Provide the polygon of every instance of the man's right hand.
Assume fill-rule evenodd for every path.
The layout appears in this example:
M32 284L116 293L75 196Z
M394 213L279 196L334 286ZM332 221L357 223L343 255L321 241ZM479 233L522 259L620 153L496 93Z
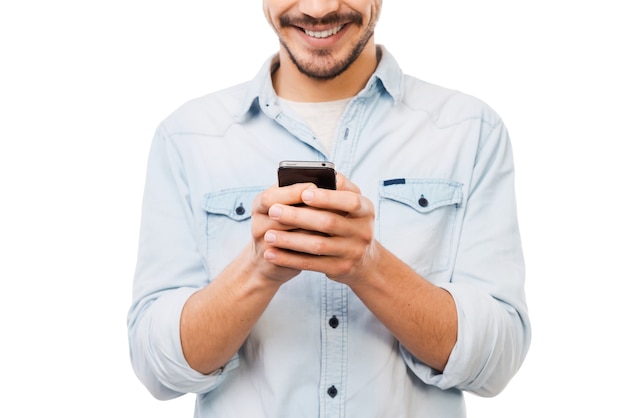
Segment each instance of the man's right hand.
M300 273L300 270L278 266L267 261L264 255L268 247L268 237L270 242L272 231L282 231L289 230L291 227L282 224L270 218L268 214L269 210L273 205L278 203L288 205L302 204L301 195L305 189L315 186L310 183L301 183L288 186L280 187L275 185L264 191L255 198L253 206L251 234L252 232L252 256L254 257L256 265L260 267L260 274L267 278L283 283L291 279Z

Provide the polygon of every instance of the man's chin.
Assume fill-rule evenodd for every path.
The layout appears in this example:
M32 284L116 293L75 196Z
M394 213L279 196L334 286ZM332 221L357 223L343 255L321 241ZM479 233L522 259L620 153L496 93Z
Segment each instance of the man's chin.
M305 59L296 58L289 49L287 49L289 57L300 73L312 79L319 80L331 80L337 77L346 71L354 60L348 60L338 61L332 58L330 53L320 51L311 55L309 58Z

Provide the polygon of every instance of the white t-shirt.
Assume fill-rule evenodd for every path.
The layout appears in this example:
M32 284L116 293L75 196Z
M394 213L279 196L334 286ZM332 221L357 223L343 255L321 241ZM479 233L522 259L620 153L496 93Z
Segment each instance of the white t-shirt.
M335 137L337 124L351 98L325 102L299 102L287 100L281 98L280 101L288 105L308 123L315 135L320 141L324 148L328 153L332 153Z

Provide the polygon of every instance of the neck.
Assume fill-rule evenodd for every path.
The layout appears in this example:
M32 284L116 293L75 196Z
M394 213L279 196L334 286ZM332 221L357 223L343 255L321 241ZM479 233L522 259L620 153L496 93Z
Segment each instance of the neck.
M339 100L355 96L365 85L377 67L378 61L375 42L371 38L369 43L356 60L341 74L333 79L323 80L312 78L300 72L291 60L284 48L281 46L279 53L280 66L272 75L273 84L278 96L292 101L317 102Z

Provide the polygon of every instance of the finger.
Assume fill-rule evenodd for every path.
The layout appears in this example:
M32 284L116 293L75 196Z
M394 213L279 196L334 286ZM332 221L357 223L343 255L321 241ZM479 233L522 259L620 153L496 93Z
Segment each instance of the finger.
M343 214L345 216L356 217L360 217L373 215L373 206L370 200L358 193L346 190L338 191L332 191L324 189L308 188L302 191L301 198L304 203L308 206L332 211Z
M266 214L268 213L269 209L273 204L280 203L287 205L293 205L302 203L301 196L301 192L308 187L311 187L311 184L305 184L301 183L288 186L280 187L276 184L257 195L254 201L253 208L257 213Z
M344 215L339 215L331 211L303 206L296 206L276 204L271 207L268 213L269 218L279 224L281 230L292 230L299 229L316 232L329 235L333 233L337 233L340 227L339 223L344 219Z
M337 173L337 190L342 190L349 191L360 194L361 192L360 188L355 184L353 183L346 177L342 174L341 173Z
M316 244L309 237L300 243L299 241L305 233L278 232L274 239L274 245L268 247L264 254L265 260L277 266L300 271L305 270L322 272L331 277L343 276L348 272L353 270L355 265L354 261L361 258L355 256L355 251L349 251L350 247L347 240L336 238L321 240ZM288 246L292 248L281 248L282 245Z
M328 264L328 257L322 257L305 253L285 250L282 250L278 248L269 248L264 254L265 260L277 266L297 271L301 271L305 270L312 271L324 272Z
M329 235L314 231L298 229L289 231L271 230L267 231L264 237L266 244L270 245L274 247L296 252L312 254L317 256L324 255L337 255L337 245L333 240L329 239Z

